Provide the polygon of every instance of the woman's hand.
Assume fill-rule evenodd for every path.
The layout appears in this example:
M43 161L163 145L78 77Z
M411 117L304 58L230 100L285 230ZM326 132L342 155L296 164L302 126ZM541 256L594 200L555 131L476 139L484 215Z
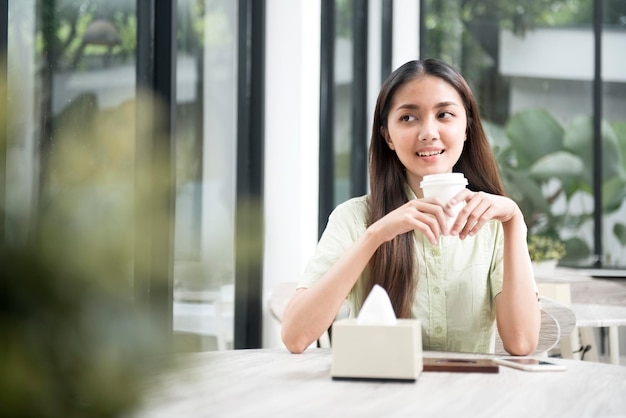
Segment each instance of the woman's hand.
M466 205L460 211L455 222L450 231L451 235L458 235L462 239L475 234L489 221L493 219L499 220L504 224L519 216L522 216L521 211L516 203L509 198L503 196L490 194L483 192L473 192L466 188L447 203L446 208L450 208L459 202L465 201Z
M405 204L384 216L370 227L374 231L380 236L383 242L389 241L398 235L414 230L421 231L429 240L433 245L437 245L439 240L440 235L450 233L447 229L447 220L453 213L451 206L437 198L425 198L411 200Z

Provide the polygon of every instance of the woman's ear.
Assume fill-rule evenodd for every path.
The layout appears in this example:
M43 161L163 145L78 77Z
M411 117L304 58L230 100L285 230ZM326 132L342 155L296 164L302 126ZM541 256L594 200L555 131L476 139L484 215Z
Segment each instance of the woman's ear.
M395 151L395 148L392 141L391 142L391 138L389 137L387 128L384 126L380 126L379 131L381 135L385 140L390 149Z

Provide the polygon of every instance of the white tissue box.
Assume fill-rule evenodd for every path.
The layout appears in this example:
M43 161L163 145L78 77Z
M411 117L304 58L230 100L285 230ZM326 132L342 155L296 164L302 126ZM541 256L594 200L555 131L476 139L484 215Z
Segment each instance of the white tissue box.
M331 375L333 379L384 380L415 381L423 371L421 325L420 320L412 319L398 319L395 325L380 325L358 324L356 319L340 319L333 324L332 333L332 358Z

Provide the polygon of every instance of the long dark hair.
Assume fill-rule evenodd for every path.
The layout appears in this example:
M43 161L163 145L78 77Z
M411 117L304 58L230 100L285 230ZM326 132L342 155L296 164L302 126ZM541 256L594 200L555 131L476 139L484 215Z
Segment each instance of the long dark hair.
M376 104L369 153L370 175L370 189L368 226L407 202L405 169L395 153L388 146L383 135L382 130L387 128L387 120L396 91L402 86L418 77L426 75L435 76L445 81L455 89L463 101L467 117L467 139L460 157L452 171L464 173L468 180L470 189L494 194L505 195L497 165L481 123L475 98L468 84L458 71L448 64L438 59L427 59L407 62L392 73L382 85ZM414 243L413 231L400 235L380 246L371 259L368 266L368 282L366 288L367 293L377 283L385 288L389 295L397 317L402 318L411 317L416 283L413 276Z

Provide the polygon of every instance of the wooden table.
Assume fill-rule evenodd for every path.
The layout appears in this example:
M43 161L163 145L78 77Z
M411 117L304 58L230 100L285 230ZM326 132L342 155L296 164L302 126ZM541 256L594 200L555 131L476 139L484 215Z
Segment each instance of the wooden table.
M284 349L236 350L182 355L178 369L153 381L144 405L134 416L138 418L166 417L411 417L566 417L624 416L626 412L626 367L607 364L560 359L554 360L567 366L566 372L526 372L501 366L498 374L468 373L423 372L415 383L333 381L330 375L332 350L312 348L299 355L291 354ZM428 352L428 356L442 356L451 354ZM490 355L475 355L480 358Z

